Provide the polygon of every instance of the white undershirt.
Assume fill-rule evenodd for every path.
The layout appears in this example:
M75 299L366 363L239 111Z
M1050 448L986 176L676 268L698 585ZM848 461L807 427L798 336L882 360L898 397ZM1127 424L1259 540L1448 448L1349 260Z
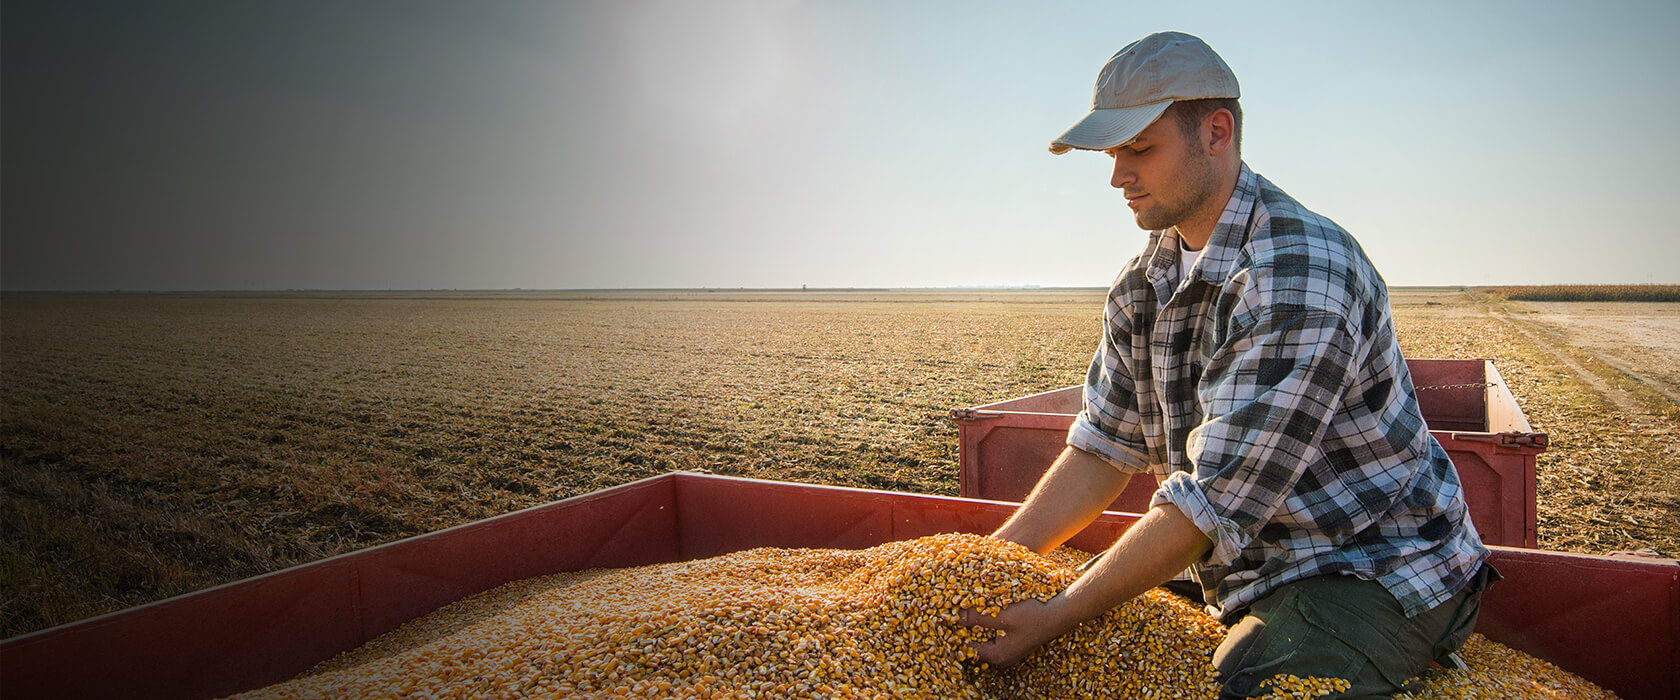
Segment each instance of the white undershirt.
M1203 250L1189 250L1184 245L1183 239L1175 233L1175 240L1178 246L1180 256L1179 267L1181 282L1189 277L1190 272Z

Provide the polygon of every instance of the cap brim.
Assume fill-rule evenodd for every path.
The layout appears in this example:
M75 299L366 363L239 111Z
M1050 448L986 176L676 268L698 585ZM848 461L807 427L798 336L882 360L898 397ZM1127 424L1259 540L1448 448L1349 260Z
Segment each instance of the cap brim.
M1094 109L1072 127L1051 142L1049 148L1050 152L1059 155L1074 149L1095 150L1105 150L1119 146L1131 141L1158 118L1172 103L1171 99L1160 102L1132 107L1109 109Z

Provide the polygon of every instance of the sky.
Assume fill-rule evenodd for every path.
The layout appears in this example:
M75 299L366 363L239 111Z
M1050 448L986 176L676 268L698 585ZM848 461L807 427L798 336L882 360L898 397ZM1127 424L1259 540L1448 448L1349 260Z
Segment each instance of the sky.
M1203 37L1236 72L1244 97L1244 161L1283 190L1353 232L1391 286L1680 282L1680 227L1670 213L1680 185L1680 2L944 2L909 0L602 0L589 2L386 0L4 0L0 44L0 289L9 290L537 289L1038 286L1104 287L1147 240L1109 180L1110 159L1090 151L1051 156L1047 143L1086 113L1099 68L1124 45L1153 31L1179 30Z

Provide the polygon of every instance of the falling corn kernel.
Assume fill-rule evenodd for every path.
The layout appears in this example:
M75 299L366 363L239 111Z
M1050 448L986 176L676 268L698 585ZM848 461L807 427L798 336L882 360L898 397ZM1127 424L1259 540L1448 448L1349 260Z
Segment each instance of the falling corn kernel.
M1048 600L1076 577L1072 567L1088 555L1065 549L1043 557L1017 545L975 535L947 534L885 544L865 550L757 549L706 559L625 569L576 572L519 581L445 607L323 664L298 678L239 696L243 698L377 697L568 698L660 697L710 699L765 698L1058 698L1085 697L1214 699L1217 694L1211 656L1226 631L1215 620L1173 595L1157 589L1086 623L1009 669L994 669L976 661L970 644L995 632L959 624L964 607L990 613L1027 598ZM1480 638L1463 653L1473 671L1436 673L1420 680L1409 700L1455 697L1551 698L1560 696L1498 684L1518 674L1539 679L1516 653ZM1324 696L1346 688L1345 680L1279 676L1269 682L1269 698L1297 700ZM1552 667L1556 678L1579 697L1614 697Z

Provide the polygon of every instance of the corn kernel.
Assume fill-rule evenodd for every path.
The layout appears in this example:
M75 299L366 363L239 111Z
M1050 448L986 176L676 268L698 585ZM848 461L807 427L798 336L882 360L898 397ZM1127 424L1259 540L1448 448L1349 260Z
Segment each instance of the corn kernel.
M990 613L1027 598L1049 599L1076 577L1073 567L1088 555L1064 548L1046 558L1010 543L973 535L947 534L880 545L866 550L756 549L708 559L625 569L576 572L518 581L444 607L290 681L247 693L241 698L294 697L670 697L709 700L798 697L871 700L891 698L1215 698L1218 694L1210 658L1226 630L1198 609L1163 590L1154 590L1073 630L1013 667L996 670L976 661L971 644L996 632L959 624L964 607ZM1476 636L1462 653L1472 670L1425 674L1405 700L1475 697L1529 698L1614 697L1554 667ZM1280 676L1267 682L1274 700L1318 698L1347 688L1343 680Z

